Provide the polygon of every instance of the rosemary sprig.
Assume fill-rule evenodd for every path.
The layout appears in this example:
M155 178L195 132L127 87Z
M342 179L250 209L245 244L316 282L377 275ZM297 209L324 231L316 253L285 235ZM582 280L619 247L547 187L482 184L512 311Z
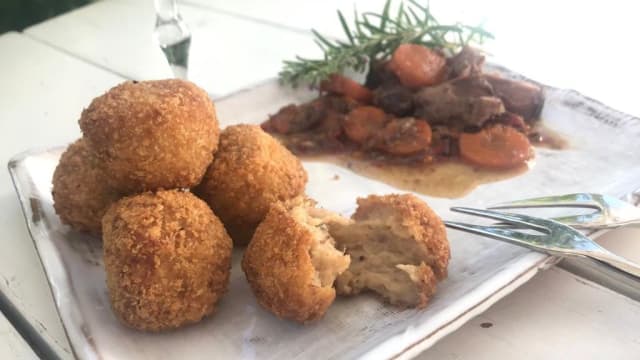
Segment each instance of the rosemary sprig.
M341 73L349 67L359 72L364 72L368 63L387 59L400 44L407 43L419 44L441 51L450 56L468 43L481 43L487 38L494 37L480 26L469 26L458 23L451 25L440 24L431 12L428 5L424 6L413 0L408 0L407 4L401 2L396 13L391 15L391 0L387 0L380 14L368 12L360 14L354 11L355 22L353 28L348 25L342 13L337 11L339 20L348 41L331 40L312 29L316 43L322 50L325 56L321 59L310 59L297 56L295 60L285 60L283 68L279 75L282 83L297 86L304 83L315 86L332 74Z

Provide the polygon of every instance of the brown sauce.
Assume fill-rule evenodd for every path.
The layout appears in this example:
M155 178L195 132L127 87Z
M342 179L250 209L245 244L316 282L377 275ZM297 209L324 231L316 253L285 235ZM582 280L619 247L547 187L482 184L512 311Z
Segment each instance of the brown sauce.
M403 162L390 158L368 158L366 154L350 149L344 149L335 153L329 154L306 153L299 151L293 151L302 159L308 161L331 163L350 170L358 174L387 184L402 190L410 191L434 197L451 198L459 198L465 196L480 185L505 180L525 173L535 163L535 158L524 164L515 168L507 169L494 169L475 166L461 161L458 157L446 158L440 158L433 161L422 163L414 161L410 158L405 158ZM567 149L570 145L566 137L538 122L532 129L529 136L532 145L538 148L546 148L556 150ZM287 137L277 136L283 143L287 145Z
M452 198L458 198L464 196L480 185L503 180L517 176L527 171L531 164L527 164L511 169L489 169L476 167L457 160L446 160L428 164L408 166L404 164L378 163L365 159L358 159L346 154L338 154L334 155L312 156L302 156L303 160L311 161L328 162L349 169L357 174L377 180L400 189L435 197Z
M529 137L531 144L537 147L541 147L556 150L563 150L568 148L570 144L568 140L564 136L553 130L547 127L540 121L535 125L534 125L530 131Z
M322 155L322 150L302 151L291 144L297 144L294 137L276 136L283 144L288 145L296 155L305 160L310 161L331 163L348 169L358 174L387 184L402 190L410 191L434 197L451 198L463 197L480 185L505 180L522 174L534 165L534 159L518 167L507 169L494 169L476 166L462 161L456 156L446 158L440 157L430 161L420 162L420 157L414 158L410 157L400 158L374 156L359 151L355 148L329 149ZM538 122L530 131L529 138L532 145L538 148L546 148L556 150L567 149L570 145L566 137ZM535 152L532 147L533 158L535 158Z
M460 160L459 135L462 131L474 131L454 126L447 128L441 125L430 128L429 136L431 140L424 149L417 124L419 120L406 121L410 118L384 118L387 124L381 129L372 129L365 124L378 124L370 120L376 118L370 107L358 107L348 98L326 95L304 105L290 105L282 109L263 124L263 128L270 132L295 154L306 160L332 163L350 170L360 175L380 181L397 188L436 197L457 198L464 196L480 185L504 180L523 174L533 165L533 160L514 168L500 169L478 166ZM564 136L543 125L541 119L529 125L519 115L507 112L488 120L500 126L511 126L527 136L530 144L536 147L558 150L569 148L569 143ZM368 109L363 116L349 117L359 110ZM395 124L414 124L414 127L389 127ZM407 144L419 146L409 151L405 150ZM363 134L368 135L363 140L358 138ZM364 121L347 122L357 118ZM531 147L532 159L536 151ZM388 115L378 109L383 117Z

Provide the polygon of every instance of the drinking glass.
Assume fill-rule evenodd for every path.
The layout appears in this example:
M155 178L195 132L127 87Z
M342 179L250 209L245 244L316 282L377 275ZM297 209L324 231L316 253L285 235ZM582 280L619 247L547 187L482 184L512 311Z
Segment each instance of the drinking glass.
M156 13L156 21L154 31L154 38L162 50L165 55L175 77L182 79L187 79L189 50L191 41L191 34L186 24L182 19L179 13L176 0L154 0L154 4Z

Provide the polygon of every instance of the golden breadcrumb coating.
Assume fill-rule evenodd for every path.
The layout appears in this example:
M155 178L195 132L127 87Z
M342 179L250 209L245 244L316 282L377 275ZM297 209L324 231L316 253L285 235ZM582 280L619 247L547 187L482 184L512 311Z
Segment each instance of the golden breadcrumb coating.
M123 83L111 89L105 94L94 99L82 113L79 123L88 144L102 161L109 174L108 180L113 187L123 192L130 193L151 190L192 187L199 183L217 148L219 129L214 107L206 92L190 82L176 79Z
M334 248L334 242L323 224L336 215L323 213L321 209L307 209L303 207L295 207L291 210L283 203L272 204L266 218L259 225L243 256L242 268L259 304L279 317L305 323L317 320L322 317L335 298L336 294L332 284L336 276L349 266L349 257Z
M99 236L101 232L101 220L108 207L120 197L118 193L106 184L106 176L96 157L91 152L83 138L68 146L62 155L56 168L52 180L53 186L52 193L55 210L63 223L69 225L77 231L86 232Z
M104 260L110 300L115 313L124 324L136 329L155 331L176 328L186 324L193 323L214 312L216 303L227 290L231 264L232 241L219 220L205 203L190 193L177 190L153 192L122 198L109 209L103 219Z
M435 291L437 283L447 277L447 268L450 257L450 248L443 222L428 205L412 194L397 195L393 194L382 196L373 195L358 199L358 208L352 217L353 223L347 225L335 224L331 227L331 233L337 242L337 248L346 249L346 253L351 255L352 261L349 269L341 274L336 281L336 289L340 295L354 295L366 290L371 290L379 294L387 301L393 304L405 307L425 307L429 299Z
M278 201L285 201L303 193L307 178L307 174L299 160L275 139L255 125L237 125L228 127L221 133L218 153L195 192L209 204L225 225L236 245L244 245L248 243L255 229L266 214L271 204Z

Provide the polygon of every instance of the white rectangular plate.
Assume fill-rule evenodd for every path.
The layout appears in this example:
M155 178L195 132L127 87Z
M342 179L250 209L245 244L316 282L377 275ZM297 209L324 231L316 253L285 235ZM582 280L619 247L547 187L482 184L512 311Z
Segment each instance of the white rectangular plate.
M240 252L234 254L230 290L220 303L216 314L193 326L158 334L138 332L122 326L112 314L107 296L100 241L72 231L60 223L53 209L50 192L52 174L63 148L30 151L16 156L10 161L9 166L28 226L47 274L58 310L76 355L85 359L183 359L237 358L253 359L366 358L407 358L417 354L479 313L533 276L543 266L553 263L554 259L513 246L452 231L448 233L452 249L449 278L439 285L438 292L425 310L402 310L383 304L371 295L337 299L321 321L305 326L278 319L257 305L239 266ZM462 216L449 212L449 207L456 205L480 206L525 197L584 191L605 193L620 196L635 190L640 178L640 120L620 113L575 92L545 87L547 98L542 116L547 126L571 139L571 147L561 151L538 148L535 166L523 175L507 180L481 186L463 198L454 200L423 197L444 219L456 220ZM356 175L345 169L330 164L304 163L310 178L306 191L324 207L348 215L355 209L355 198L373 193L382 194L400 191L382 183ZM222 126L238 123L259 123L285 103L305 101L312 94L282 88L272 81L215 101ZM498 69L510 76L515 76L502 69Z

